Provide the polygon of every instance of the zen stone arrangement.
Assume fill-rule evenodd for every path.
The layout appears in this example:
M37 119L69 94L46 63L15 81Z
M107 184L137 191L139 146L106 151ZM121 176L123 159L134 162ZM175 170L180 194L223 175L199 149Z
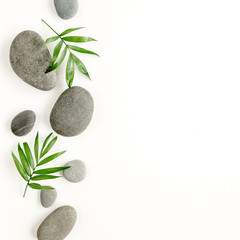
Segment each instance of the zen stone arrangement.
M56 71L50 70L51 68L55 70L62 62L68 49L69 57L67 65L66 75L68 87L59 97L54 106L49 117L50 124L52 128L56 133L65 137L72 137L81 134L89 125L93 116L94 106L94 102L90 93L84 88L77 86L72 86L75 66L85 75L90 78L85 66L75 55L71 53L70 49L81 53L97 55L97 54L88 50L72 45L67 45L64 41L73 42L73 38L77 42L96 41L87 37L77 36L65 38L61 36L82 28L74 28L65 30L62 34L50 38L44 41L39 34L33 31L24 31L18 34L13 41L10 50L10 62L13 70L24 82L37 89L44 91L51 91L56 85L58 80ZM61 172L63 177L68 181L72 183L77 183L82 181L86 176L86 167L84 162L78 159L69 161L60 167L41 169L36 168L51 161L64 153L65 151L49 155L48 154L58 138L56 136L51 140L52 133L44 140L41 151L39 148L40 144L38 132L34 144L34 154L30 149L29 145L25 142L22 149L21 144L18 145L19 160L12 152L13 159L18 172L27 183L24 194L26 194L27 187L38 190L41 204L45 208L51 208L57 200L57 190L50 186L43 186L33 182L37 180L48 180L60 177L55 175L48 175L51 173ZM73 228L77 220L77 213L74 207L66 205L56 209L46 217L40 225L36 234L38 240L62 240L66 238ZM26 136L33 130L37 116L32 110L24 110L16 115L12 120L11 125L11 132L18 137ZM63 19L70 19L76 15L79 7L78 0L53 0L58 16ZM54 49L52 57L45 44L58 40L61 39ZM65 44L66 46L61 55L61 47ZM56 33L48 24L47 25Z

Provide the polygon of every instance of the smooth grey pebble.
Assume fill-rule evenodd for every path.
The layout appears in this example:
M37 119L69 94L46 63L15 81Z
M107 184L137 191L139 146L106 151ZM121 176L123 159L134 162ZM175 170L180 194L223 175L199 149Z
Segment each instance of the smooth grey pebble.
M64 176L68 181L76 183L81 181L85 178L86 174L86 168L84 162L80 160L74 160L69 162L64 166L70 166L70 168L64 170L63 173Z
M60 18L65 19L69 19L73 17L77 14L79 6L78 0L54 0L54 4L58 15L59 15Z
M43 207L47 208L51 206L52 206L55 201L57 197L57 192L54 188L53 190L41 190L40 193L40 200Z
M75 209L73 207L69 206L63 206L59 208L58 208L49 215L46 218L41 224L38 229L37 234L37 236L38 240L62 240L66 238L67 236L72 230L76 222L77 218L77 213Z
M38 89L46 91L54 88L57 82L57 79L55 71L49 73L45 73L51 64L52 58L47 48L48 47L43 47L44 42L40 35L33 31L23 31L15 37L11 45L10 52L10 62L13 69L16 74L25 82Z
M63 136L70 137L78 135L84 131L88 126L92 118L94 108L94 104L93 99L90 93L86 89L76 86L74 86L64 91L60 96L54 106L51 112L50 119L50 123L54 131L59 134Z
M33 128L36 120L36 116L34 112L30 110L26 110L22 112L21 112L14 117L11 123L11 129L14 135L19 136L24 136L28 134Z

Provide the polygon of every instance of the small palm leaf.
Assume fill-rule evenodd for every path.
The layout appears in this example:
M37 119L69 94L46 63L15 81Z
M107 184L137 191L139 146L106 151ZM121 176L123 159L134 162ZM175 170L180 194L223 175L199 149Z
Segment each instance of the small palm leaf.
M49 152L56 142L57 141L57 137L56 137L52 139L46 147L41 153L40 158L41 158Z
M75 71L75 67L74 62L71 56L73 54L70 54L68 60L66 68L66 79L69 89L72 85L72 84L74 77Z
M94 55L99 56L97 53L93 52L83 48L76 46L72 45L68 45L69 48L77 52L81 53Z
M48 186L41 186L40 184L34 183L30 183L29 185L32 189L39 190L52 190L55 188Z
M73 54L71 54L72 58L76 65L79 71L90 79L90 77L86 67L85 66L79 58Z
M61 177L61 176L47 175L37 175L33 177L30 179L33 181L45 180L54 179Z
M47 72L50 72L54 70L60 66L64 59L66 55L67 51L67 47L65 47L61 55L57 61L56 60L55 64L48 69Z
M28 177L21 164L17 158L12 151L12 156L16 167L19 173L25 181L28 181Z
M62 39L68 42L82 43L87 42L94 41L98 41L90 37L82 36L66 36L68 37L63 37Z
M31 176L31 171L29 165L29 164L25 155L19 143L18 145L18 151L20 160L24 169L28 176Z
M59 36L53 36L55 37L51 37L47 39L46 40L44 43L44 47L48 44L55 41L59 39Z
M59 42L55 47L53 52L53 56L51 65L55 64L54 63L57 59L63 44L63 42L61 39Z
M62 171L71 167L69 166L65 167L61 167L49 168L38 170L33 173L37 174L50 174Z
M55 159L65 153L67 151L61 151L63 152L59 152L49 156L41 161L38 165L39 166L43 165Z
M68 34L74 31L85 28L83 27L79 27L77 28L71 28L66 30L59 35L62 36L63 36Z
M34 150L36 163L38 163L39 159L39 135L38 131L35 139L34 148Z
M57 141L57 137L55 137L50 141L52 133L47 136L42 146L41 151L39 157L39 133L36 134L34 145L34 153L36 160L36 164L35 164L32 153L28 144L28 143L24 142L23 145L24 151L18 143L18 150L20 161L19 161L12 151L12 156L16 167L18 171L21 176L27 183L23 196L24 198L28 187L29 186L34 189L40 190L45 189L49 190L54 188L47 186L42 186L39 184L30 182L33 181L47 180L56 179L62 176L48 175L50 174L59 172L69 168L69 166L63 167L56 167L37 170L37 166L38 167L47 163L55 159L65 153L66 151L59 152L51 155L42 160L43 156L49 152Z
M42 146L40 156L41 159L41 154L43 151L49 140L53 133L50 133L45 139Z
M34 170L35 166L32 154L29 146L28 143L24 142L23 144L25 153L26 155L26 157L30 166L31 166L32 170Z

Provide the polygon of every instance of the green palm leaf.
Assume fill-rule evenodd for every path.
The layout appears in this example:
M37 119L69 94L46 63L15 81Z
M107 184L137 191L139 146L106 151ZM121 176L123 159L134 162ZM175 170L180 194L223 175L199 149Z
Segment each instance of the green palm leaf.
M59 39L59 36L53 36L55 37L51 37L47 39L46 40L44 43L44 47L48 44L55 41Z
M79 27L77 28L71 28L66 30L59 35L62 36L63 36L68 34L74 31L85 28L83 27Z
M39 134L38 131L35 139L34 147L34 151L36 163L38 163L39 159Z
M69 89L72 85L72 84L74 77L75 71L75 67L74 62L71 56L71 55L70 53L68 60L66 68L66 79Z
M93 52L83 48L76 46L72 45L68 45L68 46L70 49L80 53L89 54L99 56L97 53Z
M90 37L82 36L66 36L68 37L63 37L62 39L68 42L85 43L83 42L98 41Z
M90 79L90 77L86 67L85 66L79 58L73 54L71 54L72 58L76 65L79 71Z
M18 151L20 160L24 169L28 176L31 176L31 172L28 162L24 153L19 143L18 146Z
M61 167L49 168L38 170L33 173L37 174L50 174L62 171L71 167L69 166L65 167Z
M55 64L48 69L47 72L50 72L54 70L60 66L64 59L66 55L67 51L67 46L66 46L63 51L61 55L57 61L56 60Z
M34 183L30 183L29 185L32 189L39 190L52 190L55 188L48 186L41 186L40 184Z
M45 180L54 179L61 177L61 176L47 175L37 175L33 177L30 179L33 181Z
M32 154L29 146L28 143L24 142L23 145L27 160L32 169L33 171L35 167L35 166Z
M55 189L48 186L42 186L36 183L32 183L31 181L49 180L58 178L62 176L50 175L50 174L59 172L69 168L69 166L63 167L58 167L48 168L37 170L38 167L47 163L55 159L65 153L66 151L59 152L51 155L42 160L43 156L49 152L53 147L57 140L57 137L55 137L50 141L52 133L47 136L44 141L41 150L39 157L39 134L38 131L35 138L34 147L34 153L36 160L36 165L34 161L33 156L28 143L23 142L23 149L19 143L18 146L18 150L20 161L19 161L12 151L12 156L17 170L23 179L27 182L23 196L25 197L27 189L29 186L34 189L40 190L41 189Z
M42 152L41 151L40 158L41 158L49 152L56 142L57 141L57 137L53 138Z
M45 139L42 146L40 154L40 158L41 158L41 154L43 151L49 140L53 133L50 133Z
M12 156L16 167L19 173L25 181L28 181L28 177L21 164L17 158L12 151Z
M57 59L63 44L63 42L61 39L59 42L55 47L53 52L53 56L51 65L55 64L54 63Z
M38 165L39 166L43 165L55 159L65 153L67 151L61 151L63 152L59 152L49 156L40 162Z

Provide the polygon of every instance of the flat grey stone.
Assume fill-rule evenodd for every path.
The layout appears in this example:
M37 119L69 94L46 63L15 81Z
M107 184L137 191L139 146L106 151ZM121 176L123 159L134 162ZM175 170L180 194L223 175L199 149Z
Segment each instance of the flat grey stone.
M74 226L76 222L77 216L76 210L73 207L69 206L63 206L59 208L58 208L54 211L43 221L39 227L37 232L37 236L38 240L61 240L65 239L68 234L70 233Z
M57 197L57 192L54 188L53 190L41 190L40 195L40 200L43 207L47 208L51 206L52 206L55 201Z
M47 91L52 89L56 86L57 80L56 73L53 71L46 74L46 71L49 67L52 60L51 56L47 48L48 47L43 47L44 42L40 35L33 31L24 31L17 35L13 41L10 50L10 62L13 69L16 74L24 81L34 87L38 89Z
M75 86L68 89L64 91L58 99L53 108L51 112L50 118L50 122L52 127L55 132L63 136L75 136L83 132L88 126L92 118L94 106L93 98L89 92L83 88Z
M79 6L78 0L54 0L54 4L57 12L60 18L65 19L69 19L73 17L77 14Z
M70 166L70 168L64 170L63 173L64 177L69 181L74 183L82 181L85 178L86 174L86 168L84 162L80 160L74 160L69 162L64 166Z
M14 117L11 123L11 129L14 135L19 136L24 136L28 134L33 128L36 120L36 116L34 112L30 110L26 110L22 112L21 112Z

